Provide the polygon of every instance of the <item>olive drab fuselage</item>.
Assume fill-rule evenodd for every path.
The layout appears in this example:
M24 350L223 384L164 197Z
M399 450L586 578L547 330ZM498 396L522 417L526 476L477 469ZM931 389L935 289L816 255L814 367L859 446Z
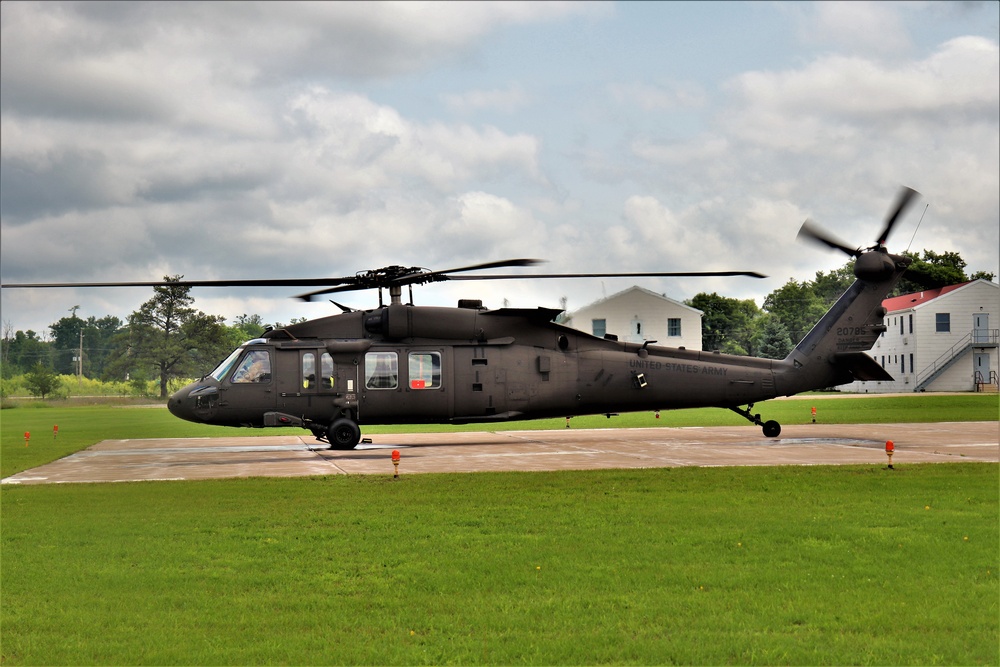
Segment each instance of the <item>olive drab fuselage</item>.
M882 252L864 254L856 269L858 279L785 360L773 360L626 342L597 337L553 322L560 311L542 308L486 310L474 302L464 302L457 308L416 306L396 303L368 311L355 311L291 325L244 344L210 374L175 393L167 405L176 416L196 422L234 426L303 426L335 446L354 447L364 424L467 423L704 407L731 408L773 435L781 428L740 407L768 399L860 380L891 377L865 353L884 330L882 302L910 262L907 258Z

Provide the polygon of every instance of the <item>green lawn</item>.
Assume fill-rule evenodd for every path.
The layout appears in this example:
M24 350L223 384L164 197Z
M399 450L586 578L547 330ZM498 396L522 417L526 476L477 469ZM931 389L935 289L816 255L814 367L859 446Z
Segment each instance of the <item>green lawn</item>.
M963 463L909 465L891 472L881 466L693 468L616 471L408 475L399 481L373 476L0 487L0 664L677 664L1000 664L1000 465ZM0 410L4 476L109 438L191 437L240 432L177 421L161 408L63 407ZM920 395L912 397L831 398L819 396L760 404L757 410L786 424L809 422L813 404L822 422L997 420L997 397ZM573 427L746 424L723 409L577 419ZM564 420L510 424L515 428L565 428Z
M13 487L3 488L2 655L3 664L593 664L998 664L998 539L998 467L991 464L928 464L891 472L877 466L693 469L409 476L400 482L373 476Z

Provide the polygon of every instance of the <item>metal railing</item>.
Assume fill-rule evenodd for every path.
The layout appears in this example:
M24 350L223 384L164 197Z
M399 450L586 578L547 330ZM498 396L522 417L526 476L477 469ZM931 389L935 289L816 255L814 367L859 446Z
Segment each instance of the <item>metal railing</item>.
M949 367L957 357L971 348L979 346L997 346L1000 335L1000 329L977 329L972 331L957 342L950 348L917 374L915 380L918 388Z

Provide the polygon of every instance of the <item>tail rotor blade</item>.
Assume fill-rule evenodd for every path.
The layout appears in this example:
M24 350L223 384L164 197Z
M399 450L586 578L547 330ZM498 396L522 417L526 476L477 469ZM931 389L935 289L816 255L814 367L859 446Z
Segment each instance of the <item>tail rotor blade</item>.
M820 244L833 249L839 250L852 257L856 258L861 254L861 250L857 248L852 248L845 243L817 225L813 220L807 219L801 227L797 235L797 239L801 241L807 241Z
M919 193L911 188L903 186L897 198L897 202L886 219L886 223L884 228L877 239L878 245L884 245L892 229L905 210L913 201Z

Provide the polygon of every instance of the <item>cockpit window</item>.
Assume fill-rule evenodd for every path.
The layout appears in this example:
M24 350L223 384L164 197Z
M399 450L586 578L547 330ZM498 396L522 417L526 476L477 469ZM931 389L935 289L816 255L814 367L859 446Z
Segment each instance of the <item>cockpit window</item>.
M243 346L235 350L208 375L218 381L222 381L232 367L236 360L243 350Z
M262 383L269 382L271 378L271 372L270 357L267 350L252 350L246 354L233 374L232 382L237 383Z

